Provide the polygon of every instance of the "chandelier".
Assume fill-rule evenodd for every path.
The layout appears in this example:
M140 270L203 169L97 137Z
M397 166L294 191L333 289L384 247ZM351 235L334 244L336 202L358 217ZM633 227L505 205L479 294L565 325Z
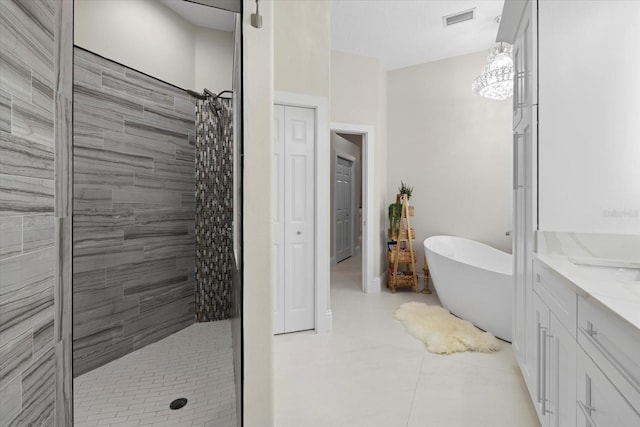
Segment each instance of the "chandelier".
M488 64L483 67L479 76L473 82L472 87L473 91L486 98L497 100L504 100L513 95L513 74L512 45L504 42L498 42L493 44L489 50L489 54L487 58Z

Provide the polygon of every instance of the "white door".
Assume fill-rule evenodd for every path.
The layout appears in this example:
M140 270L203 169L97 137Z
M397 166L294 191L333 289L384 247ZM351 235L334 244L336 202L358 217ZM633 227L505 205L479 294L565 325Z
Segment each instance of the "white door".
M352 183L353 166L355 162L337 155L335 167L334 198L335 211L334 215L335 221L334 227L335 255L335 261L339 262L353 255L353 230L352 226L353 216L352 208L353 204Z
M274 188L273 221L274 259L274 332L279 333L313 329L315 325L315 238L314 234L315 216L314 198L315 194L315 140L315 115L313 109L276 105L274 116Z

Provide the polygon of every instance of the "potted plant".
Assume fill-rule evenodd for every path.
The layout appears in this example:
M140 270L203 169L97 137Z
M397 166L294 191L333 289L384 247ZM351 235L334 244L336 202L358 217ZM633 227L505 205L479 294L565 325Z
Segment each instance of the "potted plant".
M406 184L402 181L401 180L401 185L398 189L400 195L405 194L406 194L408 201L411 197L413 192L413 187Z
M409 201L412 195L413 191L413 187L406 184L402 181L401 180L401 185L398 189L399 195L400 197L404 193L407 197L407 201ZM409 209L408 215L413 216L414 214L414 210L413 206L408 206L408 211Z

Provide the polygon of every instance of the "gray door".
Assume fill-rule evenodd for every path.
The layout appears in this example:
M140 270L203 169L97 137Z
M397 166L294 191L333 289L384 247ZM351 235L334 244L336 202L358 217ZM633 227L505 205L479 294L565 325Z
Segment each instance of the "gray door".
M338 156L336 160L335 171L335 182L334 186L335 200L335 225L335 261L339 262L353 255L353 230L352 226L353 216L353 193L352 189L353 169L354 162Z

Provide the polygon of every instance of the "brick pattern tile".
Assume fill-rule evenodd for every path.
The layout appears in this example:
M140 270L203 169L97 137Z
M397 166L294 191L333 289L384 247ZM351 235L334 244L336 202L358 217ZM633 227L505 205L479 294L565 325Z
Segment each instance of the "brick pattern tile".
M236 427L237 423L231 328L230 320L213 322L197 323L170 336L78 377L74 381L75 427L178 426L201 426ZM170 410L169 403L180 396L188 399L187 405L180 410Z

